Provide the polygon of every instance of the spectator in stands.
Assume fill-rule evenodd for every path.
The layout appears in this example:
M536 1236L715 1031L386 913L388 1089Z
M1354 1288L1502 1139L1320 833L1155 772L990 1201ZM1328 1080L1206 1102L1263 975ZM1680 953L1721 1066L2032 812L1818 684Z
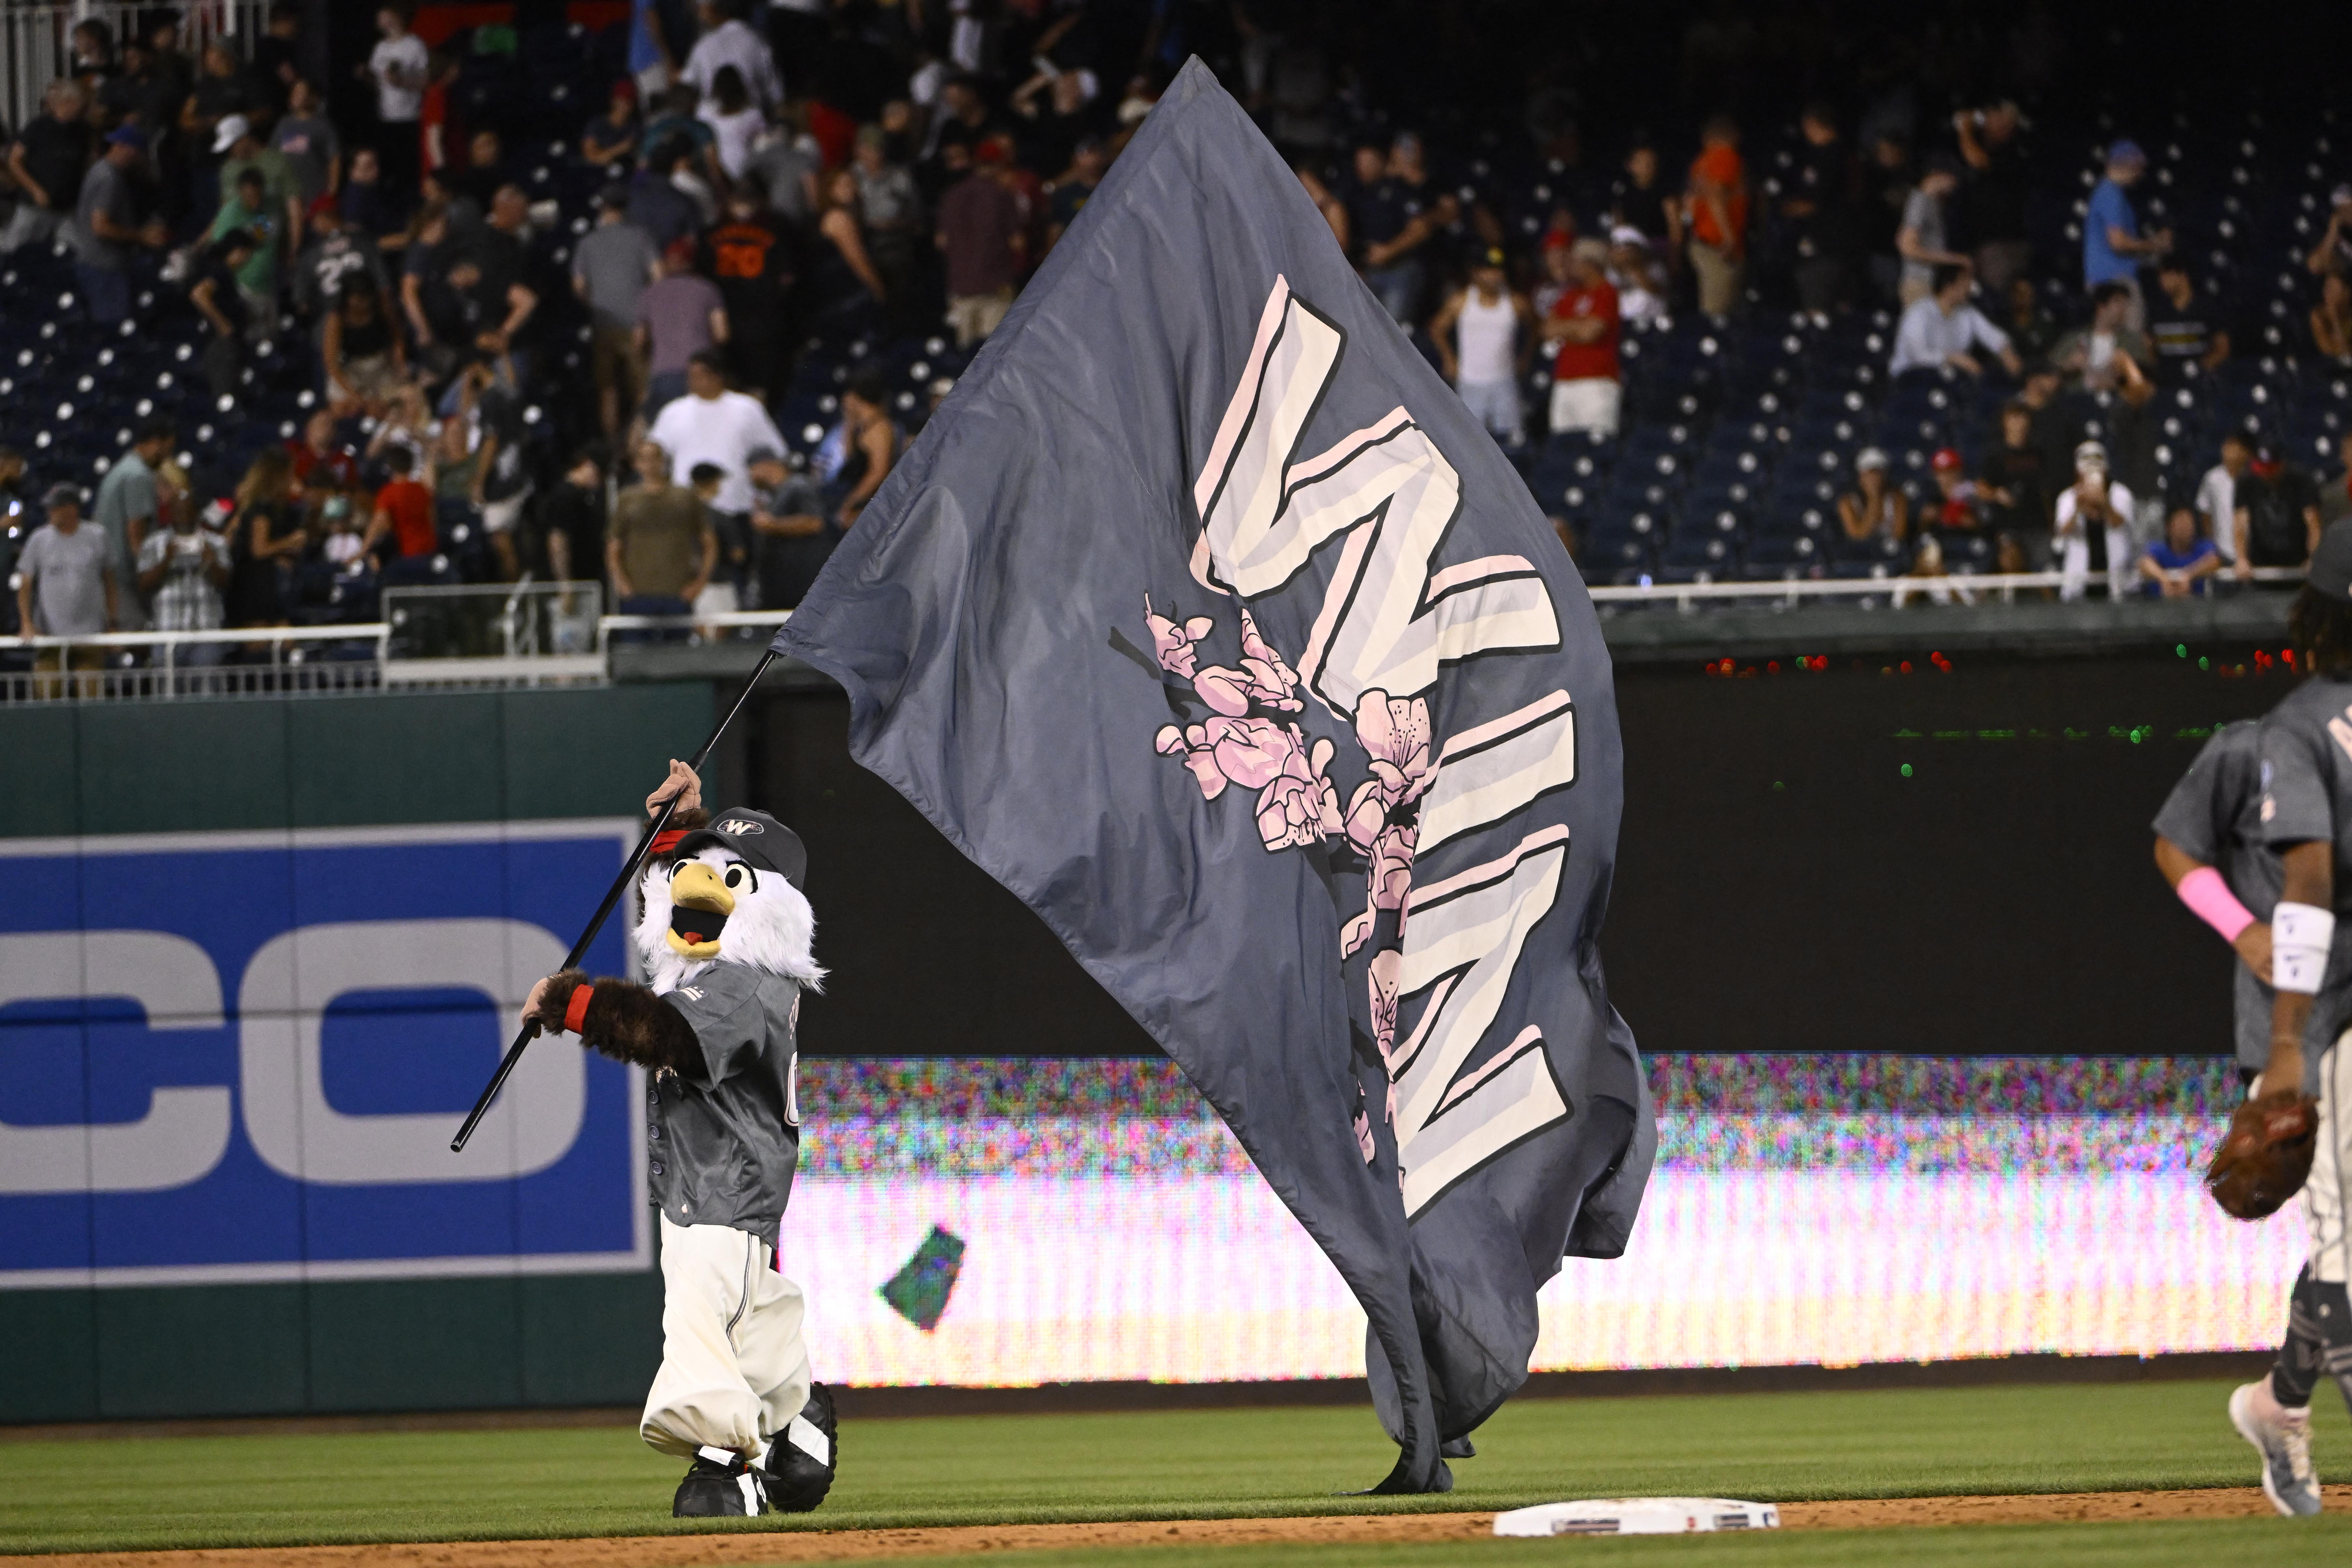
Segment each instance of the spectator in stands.
M764 447L751 453L748 465L753 493L752 522L761 608L795 609L830 553L839 535L826 521L827 508L820 487L807 475L793 473L777 450Z
M355 275L341 290L323 324L321 359L331 405L340 416L357 412L381 419L410 378L404 352L385 297L365 274Z
M460 285L468 296L468 320L475 329L474 346L480 353L494 356L522 355L526 351L525 337L538 311L539 295L524 279L529 268L529 203L520 187L510 184L500 186L492 199L488 224L470 238L466 260L477 270L474 281Z
M2103 283L2118 283L2126 288L2129 304L2123 322L2137 331L2144 326L2145 315L2137 273L2142 258L2158 258L2170 248L2173 238L2168 228L2143 237L2127 192L2146 173L2147 156L2135 142L2119 139L2108 148L2105 176L2094 188L2084 222L2084 287L2094 294Z
M407 445L390 445L383 450L381 460L389 478L375 496L370 523L362 537L362 549L376 561L378 573L385 573L391 563L407 562L426 566L439 551L433 490L415 477L420 455Z
M1020 135L1026 163L1048 177L1058 176L1067 169L1077 141L1097 120L1098 79L1089 68L1062 69L1048 59L1010 96L1009 106L1021 127Z
M2013 348L2029 365L2045 360L2060 334L2056 322L2042 304L2039 291L2031 278L2021 276L2012 279L2002 297L2008 301L2003 325Z
M2231 335L2215 322L2212 303L2192 287L2185 258L2168 254L2158 262L2157 296L2148 303L2147 337L2154 360L2152 374L2161 386L2177 386L2199 375L2214 374L2231 354Z
M356 487L360 469L352 450L338 438L339 417L329 408L314 412L305 423L300 435L285 442L297 483L307 492L317 489L347 490Z
M598 224L579 240L571 258L573 293L587 305L591 315L593 371L602 426L608 439L618 439L627 413L642 405L647 392L645 346L639 342L636 329L640 303L650 284L661 275L662 256L648 234L627 219L628 194L625 185L607 185L599 199Z
M605 482L601 454L585 447L573 455L561 482L543 498L538 515L544 553L551 574L558 582L602 581L605 560Z
M242 628L288 625L288 583L292 568L310 542L300 521L290 458L282 447L265 447L255 458L236 490L236 508L229 532L233 564L226 610L229 624Z
M1701 130L1701 152L1691 166L1685 193L1691 214L1689 256L1697 288L1699 310L1717 318L1730 313L1742 301L1745 279L1748 195L1746 170L1738 151L1739 130L1727 115L1712 117Z
M674 182L687 157L687 150L676 138L651 146L643 166L630 178L627 218L664 250L699 229L702 218L694 200Z
M934 201L973 168L979 145L1003 132L990 110L975 78L961 73L948 78L940 89L940 113L933 120L929 153L917 174Z
M1354 149L1354 179L1345 194L1350 236L1360 247L1359 265L1366 282L1392 319L1409 329L1415 320L1423 278L1419 250L1428 237L1402 183L1392 175L1389 153L1376 142L1366 142Z
M387 300L391 293L391 278L373 238L345 222L332 196L322 195L312 204L308 218L309 239L294 263L293 297L296 312L323 330L323 321L352 282L364 280Z
M1937 292L1938 269L1949 267L1969 271L1969 258L1950 247L1947 239L1946 205L1958 188L1958 163L1948 154L1937 153L1927 157L1919 182L1907 199L1895 241L1903 263L1897 289L1899 302L1907 309Z
M640 143L642 125L637 110L637 89L634 79L625 76L613 81L604 112L589 121L581 134L582 157L594 165L617 165L634 161Z
M300 200L306 209L323 196L331 196L341 190L343 157L341 137L314 85L299 77L291 84L288 112L277 121L270 133L270 146L289 162L294 174Z
M711 129L718 164L730 184L744 179L755 141L766 127L766 118L759 106L753 102L739 69L731 64L719 68L711 89L698 108L698 117Z
M2154 357L2145 336L2131 321L2136 290L2112 279L2092 289L2092 321L2063 335L2053 350L2052 361L2065 377L2069 387L2095 393L2114 391L2125 376L2117 359L2127 359L2142 372L2151 369Z
M255 89L230 45L217 37L205 47L201 58L202 68L180 110L179 127L190 153L193 210L199 214L215 208L224 197L220 178L220 163L226 145L218 136L219 128L233 117L242 119L260 107Z
M113 32L103 19L89 17L77 22L70 34L69 46L71 57L67 73L89 86L107 81L116 73Z
M1935 492L1923 507L1921 521L1924 528L1944 536L1955 533L1978 534L1983 522L1981 510L1987 500L1979 483L1968 476L1961 453L1949 446L1938 448L1929 459Z
M1002 321L1012 302L1027 252L1022 205L1005 178L1011 149L1002 137L992 137L977 147L973 171L949 189L940 203L935 240L945 259L948 313L960 347L970 348L988 338ZM829 225L837 206L826 213Z
M781 389L789 365L783 344L784 305L794 277L788 245L766 215L757 190L745 185L729 195L727 219L705 237L709 271L720 292L729 325L727 356L736 384L771 393Z
M2000 572L2046 571L2052 559L2050 474L2042 450L2032 440L2032 409L2014 398L2003 405L2000 416L2001 441L1985 458L1979 479L1979 494L1983 504L1985 523L1995 534Z
M800 136L789 127L754 147L747 174L763 194L769 213L788 226L796 236L805 235L820 205L818 188L821 157L813 140Z
M1888 456L1874 446L1863 449L1854 459L1855 488L1838 496L1837 508L1841 528L1846 540L1859 542L1875 540L1907 541L1910 531L1909 500L1903 490L1888 484Z
M216 241L236 231L251 237L253 247L236 272L236 282L253 316L266 322L276 320L279 251L285 232L284 214L268 199L266 175L257 168L241 169L221 207L206 231L206 239Z
M679 73L681 80L692 86L702 99L715 98L719 72L730 67L737 70L751 104L763 113L780 105L785 94L770 45L742 19L745 8L742 0L698 0L697 9L703 30Z
M1995 356L2011 376L2021 374L2022 364L2007 337L1968 301L1972 283L1969 269L1964 263L1941 263L1933 273L1931 292L1907 306L1898 327L1889 374L1898 377L1917 372L1941 375L1948 368L1981 379L1986 370L1976 351L1981 349Z
M404 196L416 188L421 170L419 121L428 78L429 55L425 44L409 29L410 6L404 4L381 6L375 16L381 37L358 74L374 85L380 133L375 147L388 187Z
M47 521L22 543L16 563L16 602L22 636L92 637L112 630L116 624L121 593L103 533L80 521L80 492L69 483L51 485L44 499ZM44 650L36 655L35 669L58 673L102 668L103 652L95 648ZM37 691L47 697L61 693L63 682L37 683Z
M232 396L239 389L247 338L254 324L254 315L238 283L238 274L259 247L256 239L247 230L234 230L201 247L189 277L188 298L211 328L200 362L214 397Z
M1622 175L1615 182L1609 217L1612 226L1630 226L1643 233L1654 254L1671 258L1677 266L1684 252L1685 225L1682 205L1661 181L1662 163L1656 146L1646 137L1636 137L1626 155Z
M463 170L469 145L460 109L452 103L462 66L458 58L443 48L436 48L426 57L425 81L417 119L419 147L417 155L421 175L436 177L445 199L460 195L454 177Z
M705 584L740 590L740 574L749 572L751 500L749 455L762 448L780 449L785 444L766 410L756 398L727 387L724 356L713 349L694 354L688 368L687 395L665 405L646 437L668 455L672 472L684 468L690 476L704 463L715 467L720 478L708 502L724 567L723 581L711 580ZM732 602L702 609L732 609Z
M1301 159L1293 163L1293 171L1310 200L1316 206L1343 254L1350 249L1350 230L1347 205L1325 180L1310 160Z
M866 250L883 286L882 298L889 309L887 326L894 334L914 331L919 323L914 310L926 217L921 196L910 171L889 160L886 135L877 124L860 127L851 174L856 184L858 226ZM1075 176L1056 191L1055 212L1063 211L1063 191L1076 192L1076 205L1067 208L1073 216L1093 185ZM1098 150L1090 163L1084 151L1077 155L1079 169L1091 168L1093 180L1099 180L1102 163Z
M2024 121L2015 103L2003 99L1983 108L1960 110L1952 120L1961 158L1969 174L1959 196L1959 230L1966 236L1977 278L1990 298L2004 298L2013 281L2024 276L2032 253L2026 227L2028 167L2018 136Z
M718 562L713 576L691 601L691 610L698 616L719 616L737 613L742 603L741 582L749 565L748 520L733 519L717 509L718 497L726 474L715 462L694 463L688 473L688 486L718 542ZM701 628L705 639L714 639L724 634L717 625Z
M1609 241L1607 278L1618 294L1621 319L1629 325L1643 326L1665 318L1667 279L1645 237L1627 225L1612 229Z
M170 455L177 436L170 418L151 416L137 428L133 444L108 470L94 499L91 521L108 540L110 566L119 583L131 581L146 538L157 527L157 468ZM136 604L124 606L123 630L140 629Z
M2255 566L2303 567L2310 559L2321 533L2321 509L2315 484L2303 469L2285 463L2279 453L2266 445L2253 447L2248 465L2249 474L2234 486L2235 522L2238 543L2233 571L2243 581Z
M1090 134L1080 137L1074 145L1068 170L1051 188L1046 245L1048 252L1056 244L1098 186L1109 163L1106 143L1100 136ZM1319 196L1310 187L1309 195L1321 211L1331 198L1327 187Z
M192 496L167 488L159 491L158 514L163 524L145 535L138 556L137 588L146 600L152 629L163 632L210 631L223 626L225 616L224 593L232 580L232 560L227 542L201 525ZM168 660L178 667L205 667L220 663L226 651L226 645L217 642L173 644Z
M2330 216L2323 234L2305 257L2306 268L2315 277L2352 273L2352 183L2336 185L2330 195Z
M2213 542L2201 533L2194 509L2185 506L2173 508L2167 520L2165 536L2147 543L2137 563L2147 597L2183 598L2206 593L2206 579L2218 573L2222 564Z
M1802 143L1780 208L1794 244L1793 275L1801 308L1820 316L1850 300L1853 257L1853 168L1836 125L1834 111L1826 101L1815 100L1805 107L1799 122Z
M648 121L644 140L649 150L677 149L683 153L668 169L667 178L697 208L698 223L708 222L715 214L716 192L726 177L719 161L716 132L696 113L699 99L697 89L683 83L673 87L659 99L659 112Z
M829 435L823 450L840 455L821 474L831 525L845 531L854 524L902 455L906 442L904 431L890 416L887 386L877 373L868 370L853 378L844 395L841 424Z
M2342 272L2329 272L2322 279L2320 300L2309 311L2308 321L2312 347L2318 355L2342 363L2352 363L2352 278Z
M709 583L718 565L718 540L704 515L704 509L688 488L671 483L671 458L650 437L637 446L635 463L640 482L622 492L611 521L606 545L606 566L617 596L620 614L682 616Z
M1617 293L1605 276L1606 246L1596 239L1577 241L1569 250L1570 287L1559 296L1541 329L1545 349L1555 353L1548 424L1555 435L1576 429L1603 438L1614 437L1619 428L1622 394L1619 352L1621 320Z
M1917 183L1911 171L1910 154L1901 140L1893 135L1882 133L1867 140L1869 158L1863 174L1864 191L1859 205L1859 243L1867 258L1872 296L1883 303L1895 301L1902 275L1903 258L1896 249L1896 238L1907 205Z
M2119 598L2129 591L2136 573L2133 531L2135 500L2126 486L2109 478L2106 447L2095 439L2080 443L2073 458L2076 482L2059 496L2054 513L2053 542L2060 558L2062 600L2078 600L2085 595L2090 571L2104 558L2111 597Z
M640 296L635 323L635 346L648 366L649 391L645 406L646 417L653 418L688 390L690 363L697 356L727 343L730 331L723 297L713 282L694 271L695 242L683 237L672 243L664 255L659 277Z
M93 164L93 135L86 119L87 95L78 81L62 78L51 83L44 96L45 112L28 121L8 149L7 169L22 196L0 238L0 256L26 246L47 244L74 212L86 171Z
M1439 354L1441 373L1454 384L1465 405L1488 432L1513 448L1525 441L1518 381L1528 372L1539 329L1528 298L1509 288L1506 255L1498 248L1488 248L1473 266L1467 289L1453 291L1426 329Z
M157 68L152 50L144 39L133 36L125 38L122 53L123 71L102 85L96 94L99 113L112 123L133 123L149 134L151 147L160 152L166 137L176 124L180 99L184 90Z
M452 196L470 205L472 214L488 215L499 189L510 182L503 141L496 129L485 127L474 130L467 138L465 158L454 161L440 182Z
M2232 429L2222 435L2219 461L2200 478L2195 503L2208 535L2214 540L2221 560L2235 573L2241 558L2238 488L2250 472L2252 452L2252 441L2242 431Z
M169 243L168 228L159 216L141 220L134 173L142 160L145 136L136 126L121 126L107 134L105 153L84 173L72 223L67 231L76 251L75 276L92 322L110 327L128 319L131 305L129 270L133 247L160 250Z
M380 249L396 247L404 241L406 223L404 197L397 198L383 185L382 160L374 147L362 147L353 152L337 206L351 232L369 237Z

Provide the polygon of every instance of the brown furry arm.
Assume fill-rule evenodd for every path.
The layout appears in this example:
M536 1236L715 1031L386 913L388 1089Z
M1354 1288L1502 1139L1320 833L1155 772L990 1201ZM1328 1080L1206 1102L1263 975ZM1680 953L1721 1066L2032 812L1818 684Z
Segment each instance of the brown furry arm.
M559 1031L575 992L583 985L593 986L582 1029L583 1043L608 1057L654 1069L691 1070L700 1059L699 1047L691 1026L667 1001L644 985L617 979L593 979L579 971L565 971L549 978L541 1010L541 1026Z

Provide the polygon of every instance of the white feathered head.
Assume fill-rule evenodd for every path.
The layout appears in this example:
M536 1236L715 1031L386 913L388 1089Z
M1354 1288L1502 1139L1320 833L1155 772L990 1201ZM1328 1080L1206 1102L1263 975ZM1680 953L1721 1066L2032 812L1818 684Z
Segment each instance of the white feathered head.
M666 993L710 963L724 960L793 978L812 990L820 989L825 971L813 960L814 912L798 883L805 878L805 853L796 836L767 814L739 810L722 813L680 839L672 860L649 866L640 884L642 914L634 936L651 986Z

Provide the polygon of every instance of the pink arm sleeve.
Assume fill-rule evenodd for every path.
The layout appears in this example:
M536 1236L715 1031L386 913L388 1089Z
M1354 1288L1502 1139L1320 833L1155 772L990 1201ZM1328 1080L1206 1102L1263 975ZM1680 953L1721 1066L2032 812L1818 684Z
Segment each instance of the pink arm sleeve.
M2175 889L2183 903L2231 943L2255 918L2231 893L2217 868L2202 866L2183 878Z

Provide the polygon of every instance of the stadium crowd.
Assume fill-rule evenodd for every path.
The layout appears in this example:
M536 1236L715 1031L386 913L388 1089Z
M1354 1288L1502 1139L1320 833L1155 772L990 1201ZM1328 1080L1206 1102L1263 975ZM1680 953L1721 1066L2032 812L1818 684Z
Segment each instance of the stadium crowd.
M1282 152L1371 291L1502 445L1594 582L2058 568L2064 590L2183 595L2255 565L2301 563L2325 521L2352 509L2352 195L2325 136L2279 130L2268 150L2176 112L2134 129L2067 114L2062 29L2037 5L1958 70L1912 55L1792 104L1756 87L1754 24L1712 6L1684 27L1680 101L1735 106L1654 130L1586 106L1574 61L1542 56L1476 112L1399 63L1399 41L1314 0L1120 5L1103 0L635 0L630 18L593 30L542 5L463 27L387 5L367 54L331 73L300 5L275 5L264 32L192 46L175 11L77 28L74 62L0 161L0 506L9 513L1 631L180 630L367 621L382 585L549 579L603 582L622 612L676 615L793 606L961 371L1080 212L1188 53L1208 57ZM2258 157L2295 174L2250 184Z

